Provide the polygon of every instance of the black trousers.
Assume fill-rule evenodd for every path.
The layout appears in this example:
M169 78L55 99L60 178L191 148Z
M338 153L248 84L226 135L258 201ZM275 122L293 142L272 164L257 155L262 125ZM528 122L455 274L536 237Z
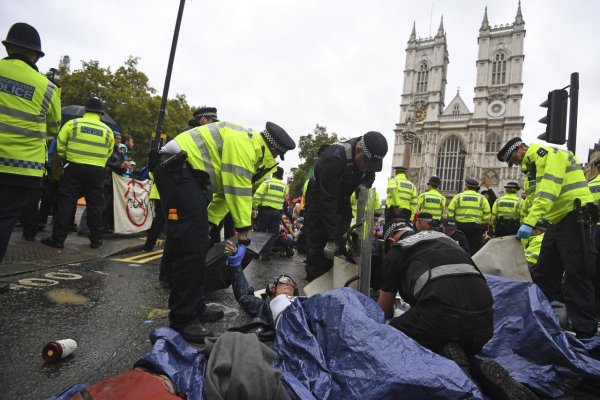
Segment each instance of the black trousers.
M595 313L595 299L593 283L595 272L595 265L597 255L595 245L596 225L586 227L585 232L588 248L590 266L589 270L585 268L583 261L580 230L576 220L577 216L575 210L565 216L561 221L547 229L542 244L538 261L532 272L533 282L538 285L549 301L564 301L575 332L587 335L594 335L598 328Z
M28 196L27 203L20 216L19 219L23 226L23 237L31 239L35 238L38 231L38 224L39 216L38 209L40 201L41 193L41 184L40 186L32 190Z
M154 247L158 238L162 232L165 224L166 218L162 206L160 199L152 199L153 207L155 214L150 228L147 233L147 237L145 245L145 249L149 251Z
M36 188L19 187L0 184L0 263L1 263L5 255L12 232L16 223L32 192L36 191Z
M50 176L46 176L43 181L42 184L41 202L40 204L38 213L39 223L46 224L49 215L54 213L55 206L55 202L60 184L60 182L52 179Z
M507 236L512 235L516 235L520 226L518 221L514 220L506 220L502 218L499 218L496 223L494 234L495 237Z
M276 239L279 232L280 219L283 211L278 210L268 207L264 207L259 210L257 218L257 231L270 233L273 235L265 245L262 250L261 253L265 255L270 256Z
M462 231L465 235L469 244L470 255L474 255L484 245L483 232L482 225L475 223L463 223L457 222L458 229Z
M69 231L69 225L77 199L83 196L86 200L87 216L87 222L90 232L90 240L93 242L101 240L103 231L102 213L104 202L104 195L103 191L104 179L104 168L100 167L83 164L69 163L64 169L57 198L56 209L56 214L53 219L54 223L52 236L54 240L60 243L64 243Z
M229 239L235 236L235 229L232 218L231 213L227 213L223 219L218 226L213 226L210 230L209 237L210 235L210 248L213 245L221 242L221 238L220 233L222 228L224 228L224 238Z
M324 274L333 266L333 262L324 257L323 250L329 240L329 233L323 227L323 221L320 209L318 205L307 205L305 223L302 229L307 228L307 250L306 279L310 281ZM349 201L347 207L339 208L340 220L337 234L339 239L349 229L352 217ZM341 246L343 243L337 243Z
M169 300L170 311L169 316L171 327L176 328L188 323L197 322L197 314L204 312L205 306L202 291L205 269L205 260L208 249L208 238L209 228L207 212L207 198L200 184L195 178L187 167L174 165L168 166L158 165L154 171L155 181L160 194L164 213L168 214L168 209L177 209L178 220L167 220L167 240L165 244L168 248L168 257L172 262L170 277L171 290Z

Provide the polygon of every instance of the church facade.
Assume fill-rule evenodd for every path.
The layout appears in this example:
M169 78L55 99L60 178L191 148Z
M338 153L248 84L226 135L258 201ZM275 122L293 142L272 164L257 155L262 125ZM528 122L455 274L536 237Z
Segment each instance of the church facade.
M463 190L465 177L471 177L489 186L498 194L503 194L506 182L522 180L519 168L510 168L496 160L496 154L505 141L515 136L520 136L524 125L520 110L522 96L525 25L519 3L515 20L511 23L492 27L489 23L486 7L478 38L478 52L476 62L476 81L472 106L472 111L458 91L446 107L445 100L449 59L443 17L435 37L417 38L414 24L407 46L399 124L395 126L394 154L392 166L404 166L408 168L407 177L416 184L420 192L426 189L428 178L436 174L442 181L441 192L449 197Z

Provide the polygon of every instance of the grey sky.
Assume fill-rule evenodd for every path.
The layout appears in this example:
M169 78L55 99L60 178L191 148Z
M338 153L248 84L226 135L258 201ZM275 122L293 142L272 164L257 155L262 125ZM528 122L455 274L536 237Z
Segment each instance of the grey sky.
M262 130L268 119L282 126L296 139L312 130L317 123L345 137L358 136L369 130L378 130L388 138L390 150L375 184L383 197L392 159L393 128L398 121L406 43L415 20L417 36L434 36L443 13L450 61L447 79L446 104L453 98L458 87L468 107L473 110L473 89L476 73L477 37L486 3L490 25L513 23L518 0L462 0L425 2L390 0L357 1L353 0L225 0L211 1L191 0L186 2L169 96L184 92L190 104L217 106L220 118ZM37 64L43 72L57 65L61 55L70 55L72 69L80 68L82 60L98 60L102 66L120 67L129 55L140 57L139 69L149 76L151 85L161 94L179 1L105 0L7 0L0 3L0 35L2 39L13 22L28 22L39 30L46 56ZM568 85L570 72L580 72L579 127L577 154L582 162L587 161L588 150L599 138L599 47L596 41L600 5L599 1L525 0L521 4L526 30L522 112L526 124L523 137L529 142L544 130L537 121L545 113L539 106L549 90ZM297 154L291 154L283 165L287 169L298 164Z

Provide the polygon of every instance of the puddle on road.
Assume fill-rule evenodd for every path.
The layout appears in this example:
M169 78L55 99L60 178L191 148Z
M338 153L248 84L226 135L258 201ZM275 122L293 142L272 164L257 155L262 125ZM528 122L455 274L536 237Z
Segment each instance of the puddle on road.
M84 304L90 301L90 299L72 290L66 289L55 289L47 292L46 296L51 300L59 304Z

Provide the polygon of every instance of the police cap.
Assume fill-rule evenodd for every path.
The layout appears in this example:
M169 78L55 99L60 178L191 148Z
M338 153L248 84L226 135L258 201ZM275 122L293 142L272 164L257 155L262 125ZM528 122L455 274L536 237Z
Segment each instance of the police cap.
M99 99L95 97L91 97L86 103L85 106L85 110L89 112L105 113L104 112L104 107L103 102Z
M520 188L517 182L509 182L503 187L506 188L519 190Z
M368 170L378 172L382 170L382 165L383 159L387 153L388 147L386 139L381 133L374 131L370 131L363 135L363 136L359 142L364 154Z
M197 120L203 117L209 118L215 121L219 121L217 115L217 108L213 107L209 107L203 106L196 109L193 113L193 118Z
M523 142L520 137L515 137L506 142L506 144L497 152L497 159L502 162L507 162L509 167L512 167L513 163L510 160L512 155L517 149Z
M263 133L263 136L268 143L280 153L281 160L284 160L284 155L287 151L295 149L296 146L294 141L285 130L276 124L272 122L266 122L266 129Z
M2 41L5 46L8 44L35 51L42 57L46 54L41 49L41 40L38 32L32 25L20 22L12 25L7 34L6 40Z
M413 230L404 220L400 219L393 219L386 223L383 228L383 238L385 242L395 233L400 231L405 232L409 232L407 231L413 232Z
M407 167L403 166L398 166L394 167L394 169L396 172L405 172L407 171Z
M448 218L443 221L443 227L456 230L457 228L457 224L455 220L451 218Z
M419 213L418 217L418 221L419 220L427 222L432 222L433 220L433 215L430 213L422 212L424 213Z
M466 185L469 187L479 187L479 182L473 178L467 177L465 180Z
M441 181L440 178L434 175L430 177L428 183L426 184L433 186L438 187L441 185Z

